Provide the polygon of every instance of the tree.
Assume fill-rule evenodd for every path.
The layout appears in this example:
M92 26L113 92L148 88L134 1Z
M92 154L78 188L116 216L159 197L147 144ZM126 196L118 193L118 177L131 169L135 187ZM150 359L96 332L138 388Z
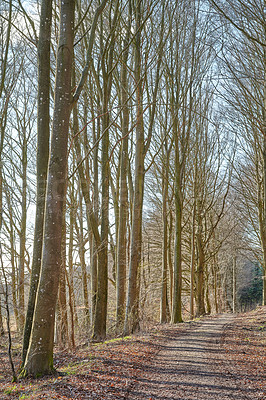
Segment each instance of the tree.
M24 365L24 373L30 375L46 374L53 372L53 346L55 311L60 273L63 218L64 214L63 209L65 201L66 191L67 153L69 122L70 115L72 107L71 84L74 32L74 1L61 1L60 20L60 30L57 54L57 62L54 111L51 145L51 150L48 173L44 235L41 274L36 301L31 337Z
M142 78L141 45L141 27L143 15L142 14L142 1L137 1L133 7L135 19L135 57L134 74L136 85L136 99L137 103L136 122L136 137L135 160L134 202L133 205L132 230L131 235L131 250L129 272L129 279L127 301L124 329L124 335L127 335L131 332L136 331L139 327L139 271L141 259L142 229L142 214L143 202L144 180L144 131L143 110L142 87Z
M38 43L38 105L37 128L38 135L37 154L37 195L34 242L31 277L30 288L23 338L22 364L24 364L29 344L31 331L36 297L41 267L42 252L45 203L47 176L49 153L50 123L50 67L50 49L51 31L52 9L52 0L42 1L39 38Z
M127 255L127 235L128 193L127 180L128 170L128 142L129 120L128 93L128 75L127 66L129 54L129 42L131 33L132 15L132 6L130 0L128 7L128 17L126 27L126 34L123 43L123 51L121 71L121 94L122 116L122 137L123 135L121 153L120 176L120 196L119 201L120 205L119 212L119 222L118 235L117 252L116 291L116 326L118 330L124 321L125 313L126 289L126 277Z
M98 251L98 263L97 286L97 293L94 324L93 329L93 339L102 340L106 337L107 304L108 292L108 245L109 223L109 138L109 113L108 109L109 105L112 86L112 76L113 58L115 39L115 31L119 14L119 2L116 2L115 7L113 12L110 10L110 16L112 12L113 16L111 20L110 32L110 39L106 43L106 48L108 45L108 52L105 48L102 54L106 54L106 59L102 60L103 89L102 94L102 130L103 134L102 141L102 157L101 161L102 165L101 178L101 193L102 197L101 210L101 245Z
M95 12L91 30L86 64L78 86L73 97L71 90L74 35L74 17L75 1L61 1L59 39L57 50L57 64L55 84L55 93L51 148L48 175L46 198L46 207L44 231L44 238L42 256L41 274L35 306L33 324L29 346L26 357L23 374L34 375L53 373L53 346L55 313L61 263L62 238L64 219L64 208L66 196L67 183L68 139L70 116L72 109L78 100L86 80L91 60L91 54L98 18L103 10L107 0L103 0Z

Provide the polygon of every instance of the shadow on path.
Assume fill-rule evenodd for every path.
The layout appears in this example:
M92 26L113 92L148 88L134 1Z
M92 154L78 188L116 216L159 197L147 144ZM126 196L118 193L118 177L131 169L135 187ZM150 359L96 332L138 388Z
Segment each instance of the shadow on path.
M167 399L176 400L227 400L256 400L256 395L251 389L244 387L238 387L235 378L233 374L228 374L223 367L223 355L220 344L221 337L224 326L232 320L232 315L226 314L218 318L205 320L199 327L186 331L180 335L175 335L174 327L171 336L167 338L167 342L163 344L161 350L154 360L153 366L143 366L143 374L139 379L137 384L128 395L127 399L134 400L146 399L159 400Z

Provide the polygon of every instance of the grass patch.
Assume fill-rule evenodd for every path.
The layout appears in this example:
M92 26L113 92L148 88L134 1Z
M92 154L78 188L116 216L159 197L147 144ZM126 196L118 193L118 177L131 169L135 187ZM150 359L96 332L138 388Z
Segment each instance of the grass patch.
M17 389L16 385L15 385L11 387L7 387L4 391L4 394L11 395L9 394L14 394L18 392Z
M85 367L91 366L92 362L96 359L96 357L91 355L88 355L88 358L79 362L69 363L67 366L60 368L60 373L64 374L69 376L74 375L81 372L82 368Z
M15 385L6 386L6 387L3 391L4 394L7 395L13 396L17 396L19 395L18 399L25 400L29 398L29 395L25 393L22 393L26 390L30 389L30 387L27 388L24 384L13 384ZM32 384L28 385L31 386L31 385Z
M106 344L124 341L129 340L133 337L130 336L124 336L126 337L116 338L110 339L105 341L105 342L102 343L105 344Z
M118 342L118 343L121 342L127 341L132 339L132 336L123 336L125 337L121 337L109 339L102 342L92 342L89 344L93 347L99 347L99 348L107 344L110 344Z
M69 376L71 375L75 375L77 373L79 366L80 368L81 363L75 363L73 364L71 363L66 366L62 368L60 368L60 372Z

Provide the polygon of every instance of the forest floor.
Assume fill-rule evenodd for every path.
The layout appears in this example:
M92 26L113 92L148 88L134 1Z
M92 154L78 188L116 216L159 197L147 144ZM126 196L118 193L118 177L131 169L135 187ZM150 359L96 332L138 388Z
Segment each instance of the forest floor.
M77 347L75 351L67 352L56 350L54 362L58 372L57 376L49 376L34 380L26 379L11 384L11 373L7 353L7 337L0 338L0 400L14 399L35 400L43 399L86 400L122 399L129 400L139 399L154 400L166 399L179 400L223 400L227 399L244 400L257 400L266 399L266 307L260 307L252 312L234 315L228 314L211 316L177 325L156 325L149 334L141 334L128 338L111 340L101 344ZM14 340L13 355L16 367L18 368L20 356L20 344Z

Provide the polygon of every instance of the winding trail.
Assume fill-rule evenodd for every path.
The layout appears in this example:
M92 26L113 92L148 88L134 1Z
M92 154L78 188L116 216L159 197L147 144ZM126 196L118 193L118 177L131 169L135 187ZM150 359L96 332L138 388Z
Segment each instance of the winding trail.
M128 399L133 400L164 400L168 399L177 400L256 400L256 397L251 389L245 387L241 387L234 374L230 372L228 362L224 356L221 345L222 335L225 326L232 321L233 316L229 314L224 314L216 318L204 319L199 326L188 329L182 335L178 334L173 330L161 347L161 349L151 366L143 366L143 373L138 382L128 395Z

